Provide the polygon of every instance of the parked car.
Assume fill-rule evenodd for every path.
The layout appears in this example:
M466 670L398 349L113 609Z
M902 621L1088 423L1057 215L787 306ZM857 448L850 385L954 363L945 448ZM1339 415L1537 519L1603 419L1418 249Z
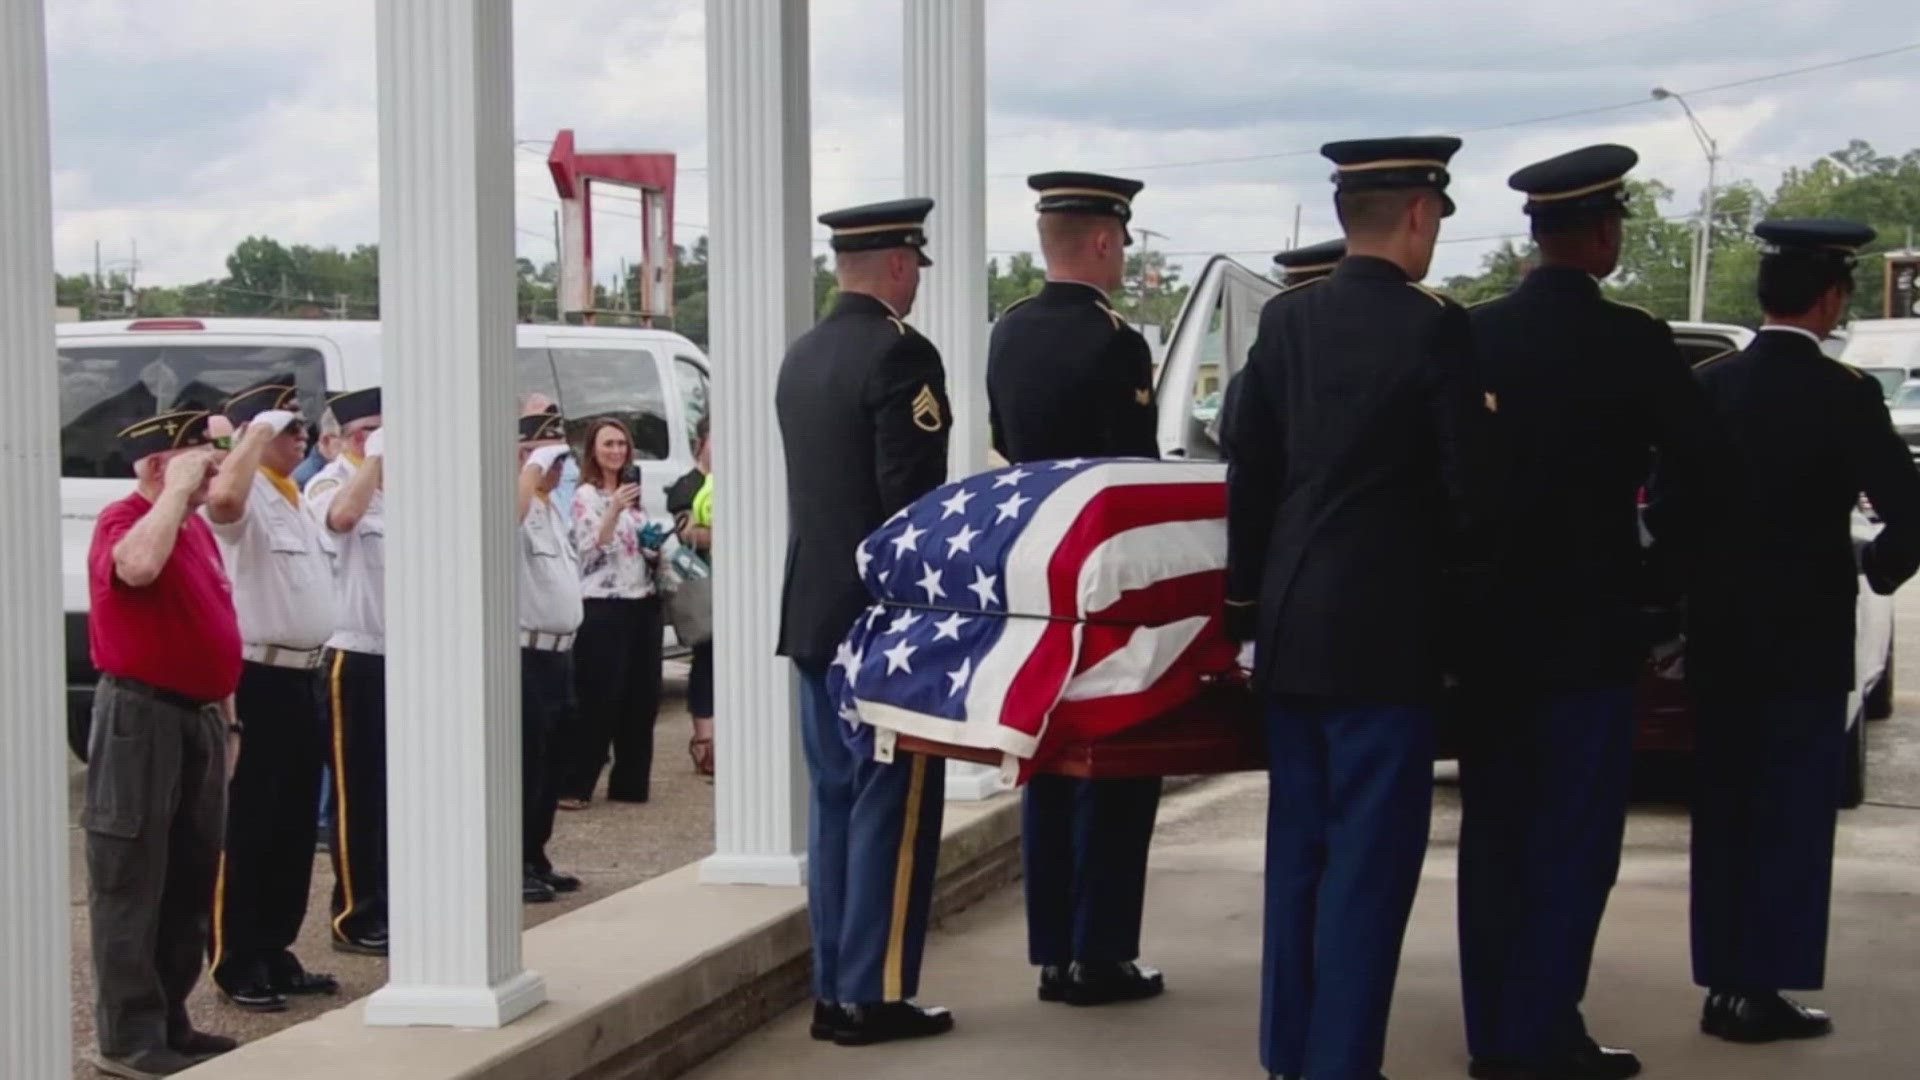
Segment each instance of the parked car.
M380 323L365 321L165 318L56 324L60 390L62 538L69 728L81 754L94 681L87 631L88 593L86 557L99 510L132 490L132 467L118 449L117 432L142 417L177 408L213 409L230 394L272 373L293 372L306 420L317 423L326 394L380 384L383 366ZM648 512L665 517L665 487L693 466L693 431L708 409L709 362L699 348L679 334L650 329L521 324L516 331L517 383L521 394L540 392L559 404L577 441L588 419L612 414L628 423L645 476L643 504Z
M1864 319L1851 324L1845 348L1840 359L1879 380L1890 400L1909 380L1920 379L1920 318Z
M1163 455L1218 461L1216 388L1241 369L1255 337L1260 307L1281 287L1224 256L1215 256L1204 267L1175 323L1158 380L1158 435ZM1875 595L1862 581L1857 609L1856 684L1848 708L1849 754L1843 805L1858 805L1865 791L1866 729L1861 720L1890 715L1893 684L1892 598ZM1676 637L1653 650L1639 686L1635 740L1636 751L1691 753L1694 731L1684 687L1684 641ZM1694 362L1744 347L1755 333L1741 326L1682 322L1672 324L1677 345ZM1878 527L1864 510L1855 515L1855 534L1870 535ZM1856 324L1849 348L1859 341L1864 322Z

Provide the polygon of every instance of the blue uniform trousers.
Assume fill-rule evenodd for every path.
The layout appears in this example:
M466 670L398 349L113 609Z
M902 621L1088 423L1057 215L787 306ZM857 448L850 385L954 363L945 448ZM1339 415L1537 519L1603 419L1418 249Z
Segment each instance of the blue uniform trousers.
M1271 1074L1317 1080L1374 1080L1381 1068L1388 1017L1406 923L1419 882L1431 815L1434 718L1432 709L1283 697L1268 705L1265 724L1270 764L1261 1045L1262 1063Z
M1580 1012L1595 940L1618 871L1629 790L1633 724L1631 686L1474 700L1461 759L1463 814L1459 861L1459 927L1463 992L1469 1051L1475 1059L1542 1064L1583 1045L1588 1036Z
M917 992L944 810L945 768L942 760L902 753L891 763L881 763L847 745L846 726L827 691L824 670L797 663L800 675L802 740L811 780L808 887L816 998L855 1005L908 999Z
M1698 779L1693 802L1692 867L1692 950L1695 982L1703 987L1737 991L1816 990L1823 986L1836 820L1844 765L1847 694L1725 693L1699 687L1695 692Z
M1026 786L1023 804L1023 854L1030 962L1041 965L1081 962L1107 963L1131 961L1139 957L1148 854L1162 789L1159 777L1087 780L1038 774Z

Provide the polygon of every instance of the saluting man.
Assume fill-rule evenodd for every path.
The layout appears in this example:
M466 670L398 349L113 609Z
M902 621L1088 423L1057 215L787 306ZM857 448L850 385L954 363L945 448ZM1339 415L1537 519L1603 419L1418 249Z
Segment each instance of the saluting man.
M1858 250L1876 235L1867 225L1836 220L1779 220L1754 227L1763 245L1757 288L1765 324L1748 348L1694 369L1731 447L1715 484L1733 503L1709 539L1689 608L1687 667L1696 718L1699 777L1693 802L1692 944L1694 981L1708 990L1701 1028L1736 1043L1819 1036L1832 1030L1827 1014L1786 998L1780 991L1823 987L1834 841L1854 660L1857 577L1863 573L1873 591L1889 595L1920 566L1920 478L1873 379L1824 355L1819 344L1849 311ZM1862 491L1886 526L1854 559L1849 519Z
M239 438L212 483L205 511L232 576L244 664L236 698L243 750L229 787L225 851L216 888L211 945L213 979L229 1002L252 1011L275 1012L288 1008L287 995L335 994L339 983L330 975L308 972L291 951L307 912L318 799L326 742L319 668L324 644L336 628L336 598L325 537L289 476L307 453L307 438L294 378L291 373L271 376L231 397L222 408Z
M916 197L826 213L818 219L831 230L840 295L830 314L791 345L779 373L776 406L785 450L790 533L778 652L792 659L800 677L803 745L812 786L808 881L816 1002L811 1036L848 1046L943 1033L954 1025L947 1009L914 1004L941 826L945 771L942 760L902 752L889 764L851 750L825 679L851 626L871 601L856 571L856 548L886 519L946 479L949 414L942 363L934 345L902 321L912 308L926 256L924 223L933 200Z
M1275 253L1272 261L1282 276L1282 289L1291 289L1320 279L1331 273L1347 252L1345 238L1331 240ZM1222 395L1221 404L1212 425L1212 435L1224 454L1229 438L1226 432L1226 418L1231 414L1242 383L1241 372L1236 371L1229 381Z
M1420 286L1451 201L1444 193L1458 138L1430 137L1335 142L1321 151L1337 165L1335 203L1349 251L1331 275L1268 301L1230 422L1227 623L1236 638L1256 641L1255 690L1264 708L1270 772L1261 1053L1267 1071L1284 1077L1371 1078L1379 1074L1402 937L1421 871L1430 818L1434 725L1450 619L1441 599L1449 566L1477 549L1485 511L1485 411L1464 310Z
M1158 457L1151 353L1144 339L1111 306L1111 294L1122 285L1132 201L1144 185L1138 181L1084 172L1048 172L1029 177L1028 185L1038 193L1038 230L1049 279L1039 293L1008 308L991 332L987 378L993 446L1010 463L1091 457ZM1160 972L1138 964L1148 854L1161 790L1160 777L1086 780L1036 774L1023 792L1023 848L1030 962L1040 967L1039 1000L1087 1006L1152 997L1164 990Z
M555 409L519 417L518 430L521 464L517 493L519 519L518 604L520 637L522 735L523 901L551 903L559 892L576 892L582 885L578 878L555 870L544 849L552 834L558 797L552 753L555 735L574 698L572 646L585 612L576 551L568 535L567 515L557 508L554 492L560 483L568 454L563 417Z
M1468 679L1472 700L1463 733L1459 912L1462 972L1471 1075L1482 1080L1617 1080L1640 1072L1634 1054L1600 1047L1589 1037L1580 1013L1594 942L1619 863L1629 790L1634 688L1649 645L1638 613L1643 595L1638 499L1657 453L1665 481L1695 512L1711 417L1666 324L1643 310L1607 300L1600 283L1618 267L1627 208L1625 176L1639 158L1629 147L1599 144L1521 168L1508 183L1522 194L1542 263L1512 293L1471 309L1474 343L1502 433L1502 512L1485 656L1491 665ZM1662 545L1679 540L1665 527L1655 537Z
M340 453L307 485L307 507L323 528L334 553L339 622L323 661L331 726L331 764L334 787L333 828L330 850L336 878L331 901L333 947L340 952L385 956L388 950L386 808L386 713L384 653L384 551L383 444L380 388L371 387L332 396L327 409L340 430Z

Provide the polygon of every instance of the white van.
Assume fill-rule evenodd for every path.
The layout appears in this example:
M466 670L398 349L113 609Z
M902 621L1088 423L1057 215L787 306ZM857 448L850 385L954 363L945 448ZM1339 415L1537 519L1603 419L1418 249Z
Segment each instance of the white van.
M1840 359L1880 380L1889 398L1909 380L1920 377L1920 318L1862 319L1850 323L1848 340Z
M381 334L378 322L216 318L158 318L55 325L60 385L63 580L70 710L87 708L96 674L90 662L86 620L89 603L86 558L98 511L132 490L132 469L119 450L116 433L139 418L178 408L214 409L226 396L272 373L293 372L308 421L318 422L325 394L375 385L382 381ZM683 336L662 330L522 324L516 330L518 390L522 395L540 391L559 404L577 440L587 420L611 414L627 422L642 469L645 510L664 516L666 488L692 467L693 433L708 411L710 366L702 351Z

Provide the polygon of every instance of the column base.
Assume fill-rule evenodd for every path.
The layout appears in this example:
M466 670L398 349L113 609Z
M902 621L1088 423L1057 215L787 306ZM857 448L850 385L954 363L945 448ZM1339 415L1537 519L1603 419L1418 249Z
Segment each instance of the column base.
M982 801L993 797L1009 789L1001 782L1000 771L992 766L949 759L946 764L946 797L948 801Z
M545 981L537 972L523 971L505 982L489 987L451 986L402 986L389 984L368 997L363 1017L369 1026L429 1026L486 1029L502 1028L547 1001Z
M800 887L807 884L806 855L735 855L715 854L701 861L699 872L700 883L708 885L750 885Z

